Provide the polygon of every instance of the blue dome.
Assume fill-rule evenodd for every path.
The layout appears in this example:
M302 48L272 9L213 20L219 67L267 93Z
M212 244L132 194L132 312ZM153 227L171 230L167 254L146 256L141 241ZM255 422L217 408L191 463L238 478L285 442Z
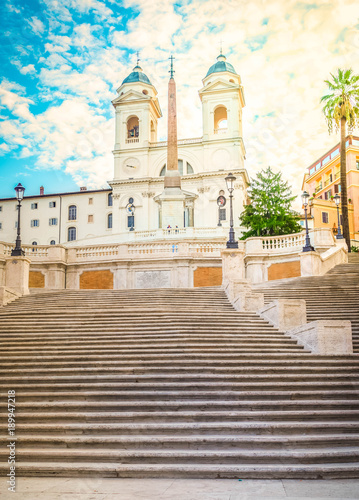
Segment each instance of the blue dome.
M123 80L122 85L126 83L131 83L140 82L152 85L147 75L142 72L142 68L138 65L134 67L132 72L128 77Z
M226 57L222 54L220 54L217 58L217 62L210 67L206 75L206 77L213 73L228 72L235 74L237 74L234 68L230 63L226 62Z

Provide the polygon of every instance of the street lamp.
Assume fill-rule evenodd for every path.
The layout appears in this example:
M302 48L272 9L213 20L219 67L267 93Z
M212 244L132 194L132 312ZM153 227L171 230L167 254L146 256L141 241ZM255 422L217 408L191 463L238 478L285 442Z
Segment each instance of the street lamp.
M225 179L229 193L230 203L230 223L229 240L227 241L226 248L238 248L238 243L235 239L235 235L233 227L233 207L232 202L234 187L234 182L236 179L233 175L232 173L229 173L227 177Z
M337 193L334 197L334 201L336 205L337 209L338 225L338 231L336 237L336 239L344 239L344 238L341 232L341 228L339 210L339 205L341 200L339 194Z
M309 195L305 190L302 194L302 202L304 207L305 217L306 231L305 246L304 246L302 251L305 252L313 251L315 250L313 246L311 246L310 241L308 229L307 212L307 210Z
M16 196L18 203L17 210L18 208L18 214L17 233L16 244L15 249L12 250L11 255L12 256L24 256L25 254L24 249L23 251L21 247L20 228L20 216L21 202L24 196L24 194L25 188L19 183L15 188Z

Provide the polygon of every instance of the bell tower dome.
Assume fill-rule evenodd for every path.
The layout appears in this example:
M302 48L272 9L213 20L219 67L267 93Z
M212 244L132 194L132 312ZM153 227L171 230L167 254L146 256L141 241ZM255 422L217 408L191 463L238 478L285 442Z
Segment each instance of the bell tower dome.
M149 147L151 142L157 142L157 136L158 120L162 114L157 96L157 92L150 80L139 65L139 60L131 73L125 78L117 91L118 96L112 101L115 110L115 144L114 148L115 166L115 178L121 178L122 174L127 175L127 172L122 172L120 158L127 153L132 158L134 154L142 152ZM134 176L141 175L147 175L143 164L141 170L138 168L132 172ZM138 162L136 157L134 163Z
M210 67L203 81L203 88L199 91L199 95L202 102L203 124L203 137L205 141L228 138L242 138L242 109L245 105L244 95L240 77L232 66L221 52L217 58L217 62Z

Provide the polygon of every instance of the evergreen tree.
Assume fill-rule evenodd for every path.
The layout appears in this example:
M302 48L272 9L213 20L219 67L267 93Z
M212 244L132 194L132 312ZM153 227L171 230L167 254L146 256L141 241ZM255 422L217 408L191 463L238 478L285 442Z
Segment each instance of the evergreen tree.
M291 209L291 204L296 197L292 195L291 190L287 182L282 180L281 173L274 173L269 166L257 174L257 178L252 181L249 190L250 204L245 206L244 210L240 218L241 225L249 229L243 234L242 239L257 236L272 236L289 234L301 232L302 228L299 222L299 215Z

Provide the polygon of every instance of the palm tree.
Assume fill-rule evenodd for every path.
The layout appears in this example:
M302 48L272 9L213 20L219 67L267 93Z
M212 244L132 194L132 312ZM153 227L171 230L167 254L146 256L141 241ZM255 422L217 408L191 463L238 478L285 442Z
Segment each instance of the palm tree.
M346 134L346 127L348 127L348 133L351 134L354 127L358 126L359 120L359 75L355 75L352 69L344 70L339 69L336 76L331 74L333 81L325 80L331 93L322 97L320 102L324 102L323 112L327 121L329 133L333 131L333 121L337 132L340 128L341 141L340 139L340 176L343 235L350 251L350 237L348 211L347 184L346 177L346 146L345 142Z

